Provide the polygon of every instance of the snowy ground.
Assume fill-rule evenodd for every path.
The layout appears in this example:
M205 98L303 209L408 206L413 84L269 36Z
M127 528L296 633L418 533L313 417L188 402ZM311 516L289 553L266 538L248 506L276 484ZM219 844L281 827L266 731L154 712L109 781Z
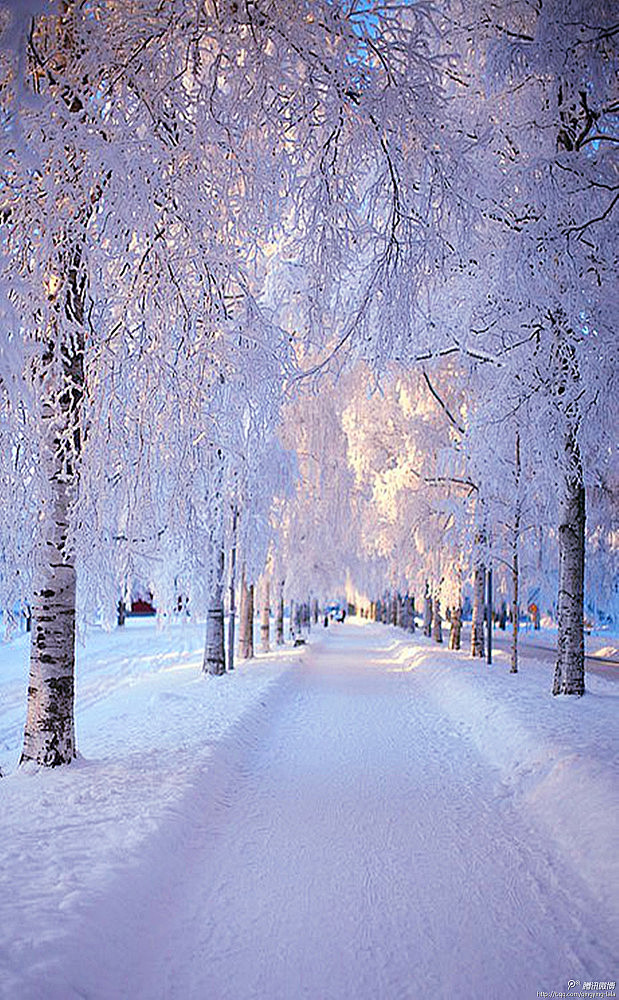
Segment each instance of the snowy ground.
M14 772L23 723L25 638L0 649L0 764L8 775L0 783L0 996L5 1000L367 1000L438 998L465 1000L517 1000L587 984L617 980L619 807L616 715L619 684L603 676L589 676L585 699L551 698L551 665L528 660L518 676L508 675L508 654L498 650L492 668L385 626L349 623L312 633L312 646L259 657L230 676L206 679L199 671L203 629L188 625L157 634L152 621L130 621L125 633L94 634L80 653L77 728L82 759L73 767L50 772Z

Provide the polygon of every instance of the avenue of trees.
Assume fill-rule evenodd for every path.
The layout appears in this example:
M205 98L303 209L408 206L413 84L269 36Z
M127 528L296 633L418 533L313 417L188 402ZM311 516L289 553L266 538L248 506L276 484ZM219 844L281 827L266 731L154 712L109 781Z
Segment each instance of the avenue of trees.
M215 675L233 667L235 630L241 656L252 656L252 615L262 608L262 649L283 638L283 598L298 608L347 589L366 613L383 614L387 593L393 620L411 619L411 598L432 616L435 639L449 607L455 643L466 598L473 602L473 655L480 655L482 586L488 566L514 623L513 671L517 670L517 629L522 603L531 587L559 624L554 693L584 694L583 616L616 603L618 367L617 363L618 27L609 2L566 0L386 4L373 0L82 0L0 3L0 601L7 625L26 612L33 622L24 760L54 766L76 756L73 717L76 628L95 618L111 625L136 586L148 587L161 617L184 610L207 623L204 668Z

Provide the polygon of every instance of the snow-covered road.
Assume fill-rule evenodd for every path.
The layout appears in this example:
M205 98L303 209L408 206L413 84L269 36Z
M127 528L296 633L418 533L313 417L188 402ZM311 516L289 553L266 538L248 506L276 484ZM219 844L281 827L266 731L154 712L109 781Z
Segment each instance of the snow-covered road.
M535 999L538 991L567 990L568 981L601 980L615 974L605 918L575 874L516 809L497 771L479 753L466 730L443 713L431 695L431 675L403 668L389 629L351 625L329 629L277 683L240 726L226 736L174 820L149 847L143 866L122 875L92 907L80 910L73 939L63 945L44 1000L121 1000L387 1000L433 998L480 1000Z

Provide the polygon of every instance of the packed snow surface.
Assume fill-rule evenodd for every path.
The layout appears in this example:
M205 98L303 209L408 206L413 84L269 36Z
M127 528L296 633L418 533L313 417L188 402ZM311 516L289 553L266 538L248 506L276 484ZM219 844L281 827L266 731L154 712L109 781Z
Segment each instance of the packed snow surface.
M1 649L0 763L8 776L0 781L0 996L9 1000L409 1000L510 1000L617 980L618 807L616 710L619 685L609 677L590 676L586 698L552 698L550 665L529 660L517 676L508 674L508 654L498 651L492 668L391 628L353 622L313 631L310 645L258 657L219 679L200 674L202 629L185 624L158 634L151 622L129 622L124 631L93 636L80 653L77 728L81 759L56 771L15 770L23 721L25 639Z

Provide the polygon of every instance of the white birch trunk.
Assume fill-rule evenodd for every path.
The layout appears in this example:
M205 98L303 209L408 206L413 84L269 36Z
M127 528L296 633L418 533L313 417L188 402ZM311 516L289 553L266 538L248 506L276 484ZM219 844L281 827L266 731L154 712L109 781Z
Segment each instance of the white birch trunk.
M41 387L43 396L40 459L49 490L42 504L35 564L27 712L21 763L32 761L45 766L55 766L71 762L76 756L74 713L76 577L73 557L67 550L70 505L75 497L79 478L78 464L81 447L80 411L84 388L83 307L86 283L81 267L81 253L67 251L66 294L63 303L64 315L71 325L71 338L61 345L58 330L51 330L46 353L42 360Z
M521 516L521 499L520 495L521 471L520 436L517 431L515 443L515 481L517 494L513 536L512 537L512 627L511 660L510 673L518 673L518 649L520 608L519 601L519 547Z
M556 332L555 353L561 375L556 390L557 400L566 422L564 453L565 466L559 499L559 561L557 658L553 684L553 694L583 695L585 691L584 642L585 505L585 489L581 456L576 431L581 418L576 398L564 404L562 398L567 387L576 388L580 381L578 362L571 331L563 314L559 312L553 319Z
M270 653L270 581L266 578L263 583L262 594L261 619L260 627L261 635L261 649L263 653Z
M424 607L423 630L425 636L430 637L431 635L432 619L432 599L429 591L427 588L424 600Z
M485 566L482 564L477 564L474 569L473 590L473 604L471 638L471 656L476 657L483 657L485 650L484 623L485 617L484 583L485 579Z
M471 647L470 656L475 657L483 657L485 653L484 630L485 606L485 567L483 563L477 563L474 568L473 589L473 604L471 638Z
M224 611L223 602L225 553L221 543L217 547L215 572L211 587L210 601L207 613L207 623L203 671L218 676L225 673Z
M584 651L584 564L585 542L585 491L577 444L571 437L566 445L570 456L578 470L566 477L563 496L560 502L558 624L557 657L552 694L583 695L585 690Z
M517 535L515 536L512 545L512 585L513 589L512 608L512 631L511 654L511 660L510 673L518 673L518 649L519 627L519 548Z
M49 477L49 510L42 520L42 527L46 534L39 546L36 563L36 581L32 604L33 619L25 733L20 763L32 761L45 766L55 766L68 763L76 756L74 720L74 674L76 575L72 559L67 554L65 548L68 526L68 512L72 487L57 474ZM55 454L47 454L48 462L56 464L60 461Z

